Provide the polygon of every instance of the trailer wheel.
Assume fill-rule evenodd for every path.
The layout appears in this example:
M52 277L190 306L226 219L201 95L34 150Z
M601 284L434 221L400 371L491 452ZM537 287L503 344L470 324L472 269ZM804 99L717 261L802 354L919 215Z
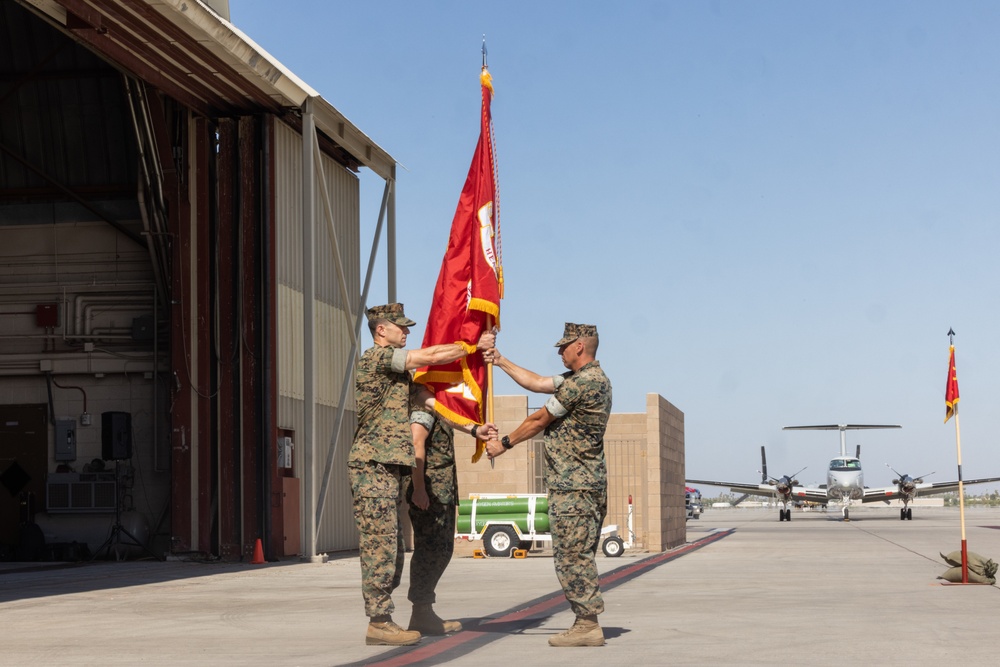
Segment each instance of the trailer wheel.
M621 537L613 536L609 536L603 541L602 550L605 555L609 557L619 557L623 553L624 547L624 542Z
M498 557L509 558L519 542L516 530L508 526L489 526L484 535L484 544L487 555L494 557Z

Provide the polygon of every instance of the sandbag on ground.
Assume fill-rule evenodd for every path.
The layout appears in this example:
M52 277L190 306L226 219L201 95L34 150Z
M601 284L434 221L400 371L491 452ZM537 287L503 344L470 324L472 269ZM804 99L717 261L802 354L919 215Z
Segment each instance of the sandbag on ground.
M967 552L968 581L973 583L996 584L995 576L998 569L998 564L992 560L973 552ZM961 551L954 551L946 555L940 554L943 559L952 567L938 578L954 583L962 583L962 556Z

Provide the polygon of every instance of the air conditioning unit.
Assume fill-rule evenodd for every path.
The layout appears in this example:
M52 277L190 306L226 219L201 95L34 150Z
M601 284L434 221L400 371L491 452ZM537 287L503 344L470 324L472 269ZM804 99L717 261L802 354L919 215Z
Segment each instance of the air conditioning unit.
M96 513L115 512L117 492L114 472L105 472L101 473L52 473L48 475L46 487L46 505L48 513L80 513L85 512Z

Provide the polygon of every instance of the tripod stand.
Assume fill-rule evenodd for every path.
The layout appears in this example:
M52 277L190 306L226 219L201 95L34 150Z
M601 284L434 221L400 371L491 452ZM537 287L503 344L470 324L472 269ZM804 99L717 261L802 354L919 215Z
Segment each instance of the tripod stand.
M115 460L115 522L108 537L95 553L91 560L96 560L105 550L110 557L112 546L124 545L138 547L157 560L162 560L145 545L138 540L122 523L121 517L126 493L121 475L121 460ZM124 560L123 554L115 548L115 560ZM123 541L123 536L128 539Z

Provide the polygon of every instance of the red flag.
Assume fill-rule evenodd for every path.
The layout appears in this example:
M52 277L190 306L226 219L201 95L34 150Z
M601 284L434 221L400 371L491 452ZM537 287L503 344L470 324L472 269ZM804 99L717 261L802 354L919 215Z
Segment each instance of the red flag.
M423 341L423 347L458 342L471 354L460 360L444 365L420 368L414 375L414 380L428 386L435 394L437 411L458 424L483 423L487 381L486 366L481 354L475 353L475 346L481 334L499 325L499 303L502 296L502 271L499 252L498 206L494 147L490 106L493 91L490 73L483 67L481 78L482 107L480 136L452 223L449 241L437 281Z
M957 411L958 404L960 399L955 359L955 348L951 344L950 353L949 368L946 389L946 395L945 399L946 405L946 415L944 420L945 424Z

